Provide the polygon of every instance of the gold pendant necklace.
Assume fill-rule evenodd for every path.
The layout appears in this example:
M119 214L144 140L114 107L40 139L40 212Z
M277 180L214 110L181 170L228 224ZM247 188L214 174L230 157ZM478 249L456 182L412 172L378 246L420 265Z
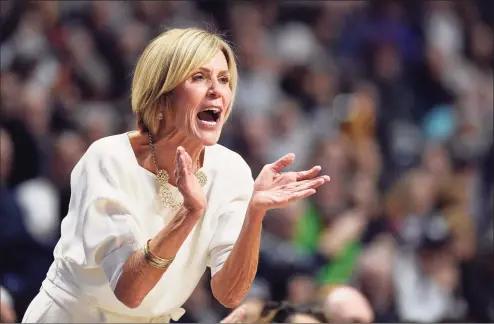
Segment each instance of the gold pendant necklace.
M183 196L178 201L174 196L174 195L170 189L169 180L169 175L167 171L163 169L159 169L156 162L156 157L155 148L153 143L153 139L151 133L149 133L149 142L151 150L154 165L157 171L156 175L159 188L158 195L162 205L166 208L170 208L176 210L182 206L183 202ZM202 187L207 183L207 176L200 168L200 163L198 158L196 165L197 171L196 169L195 175L199 182Z

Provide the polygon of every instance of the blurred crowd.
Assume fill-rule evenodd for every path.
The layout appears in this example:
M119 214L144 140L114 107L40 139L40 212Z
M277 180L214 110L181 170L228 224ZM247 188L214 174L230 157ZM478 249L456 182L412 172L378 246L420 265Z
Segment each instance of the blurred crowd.
M1 303L10 305L19 319L44 280L70 199L70 173L89 145L101 137L136 129L128 95L135 62L148 42L162 31L176 27L198 27L220 32L234 47L239 61L240 81L233 113L222 134L221 144L243 155L256 176L262 166L289 152L296 153L296 170L318 164L332 180L311 199L266 215L258 275L248 297L249 302L265 300L304 304L340 285L353 286L367 298L375 314L375 322L494 321L493 176L493 133L494 1L249 1L51 1L1 0L0 5L1 130L0 267ZM180 322L218 322L228 313L211 297L207 275L184 306L188 311Z

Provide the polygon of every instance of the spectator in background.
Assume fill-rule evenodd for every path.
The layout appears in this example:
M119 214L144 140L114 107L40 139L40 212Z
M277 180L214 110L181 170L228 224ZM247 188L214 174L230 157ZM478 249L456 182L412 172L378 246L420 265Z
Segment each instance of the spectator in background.
M362 294L353 288L344 286L342 287L337 287L330 291L323 303L323 307L325 315L329 322L336 323L374 323L374 315L368 302Z
M58 135L54 143L54 147L52 159L52 167L49 178L54 186L57 193L59 205L58 208L58 213L60 221L67 215L71 192L70 189L70 178L72 170L88 148L88 144L82 134L72 131L67 130Z
M271 301L266 301L262 299L249 298L243 304L232 311L221 323L230 323L234 320L240 323L349 323L373 323L373 315L370 306L366 300L356 289L346 286L332 287L332 288L323 292L321 300L310 303L279 303Z
M297 160L290 168L293 170L303 168L309 163L308 159L309 151L312 146L313 139L308 122L296 100L286 99L280 101L275 107L271 118L275 120L271 123L270 139L270 144L266 149L268 153L265 157L270 160L284 152L292 152L296 154Z
M0 285L2 289L2 294L8 293L11 297L10 307L15 309L14 314L22 314L31 300L36 294L39 288L40 276L43 277L52 261L51 248L38 243L25 226L26 218L22 206L19 202L15 192L7 187L6 182L10 174L13 161L13 147L10 136L5 129L0 129L0 146L1 150L0 167L0 250ZM3 303L1 307L7 307Z
M0 213L0 217L1 227L8 226L7 231L12 231L14 235L19 235L18 231L15 230L15 223L19 221L19 214L20 208L16 205L11 196L5 187L5 181L10 171L12 162L12 145L9 134L4 129L0 129L0 182L1 198L0 203L2 210ZM9 292L0 284L0 322L5 323L14 323L16 320L16 313L14 309L14 302ZM9 247L12 242L8 242L8 232L2 232L0 236L2 250ZM1 255L0 258L5 261L5 255ZM12 216L17 216L17 219L11 219ZM7 212L3 212L5 208ZM16 213L18 215L11 215ZM6 217L8 213L9 218Z

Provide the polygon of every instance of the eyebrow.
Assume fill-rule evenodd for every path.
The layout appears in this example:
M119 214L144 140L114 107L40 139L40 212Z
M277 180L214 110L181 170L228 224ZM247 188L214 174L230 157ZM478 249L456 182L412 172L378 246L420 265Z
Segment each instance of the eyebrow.
M203 70L209 73L211 73L211 69L204 67L200 67L199 70ZM218 74L230 74L230 71L228 70L223 70L218 72L220 73Z

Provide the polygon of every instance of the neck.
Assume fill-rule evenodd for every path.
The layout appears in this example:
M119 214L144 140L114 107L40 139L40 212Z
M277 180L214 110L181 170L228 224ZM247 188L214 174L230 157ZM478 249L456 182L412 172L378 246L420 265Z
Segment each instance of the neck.
M200 165L201 154L204 148L202 142L183 133L177 130L172 130L160 132L155 136L153 136L154 146L156 154L156 162L159 168L165 169L172 180L175 168L175 163L176 151L179 146L182 146L192 159L193 168L194 172L197 168L198 160Z

